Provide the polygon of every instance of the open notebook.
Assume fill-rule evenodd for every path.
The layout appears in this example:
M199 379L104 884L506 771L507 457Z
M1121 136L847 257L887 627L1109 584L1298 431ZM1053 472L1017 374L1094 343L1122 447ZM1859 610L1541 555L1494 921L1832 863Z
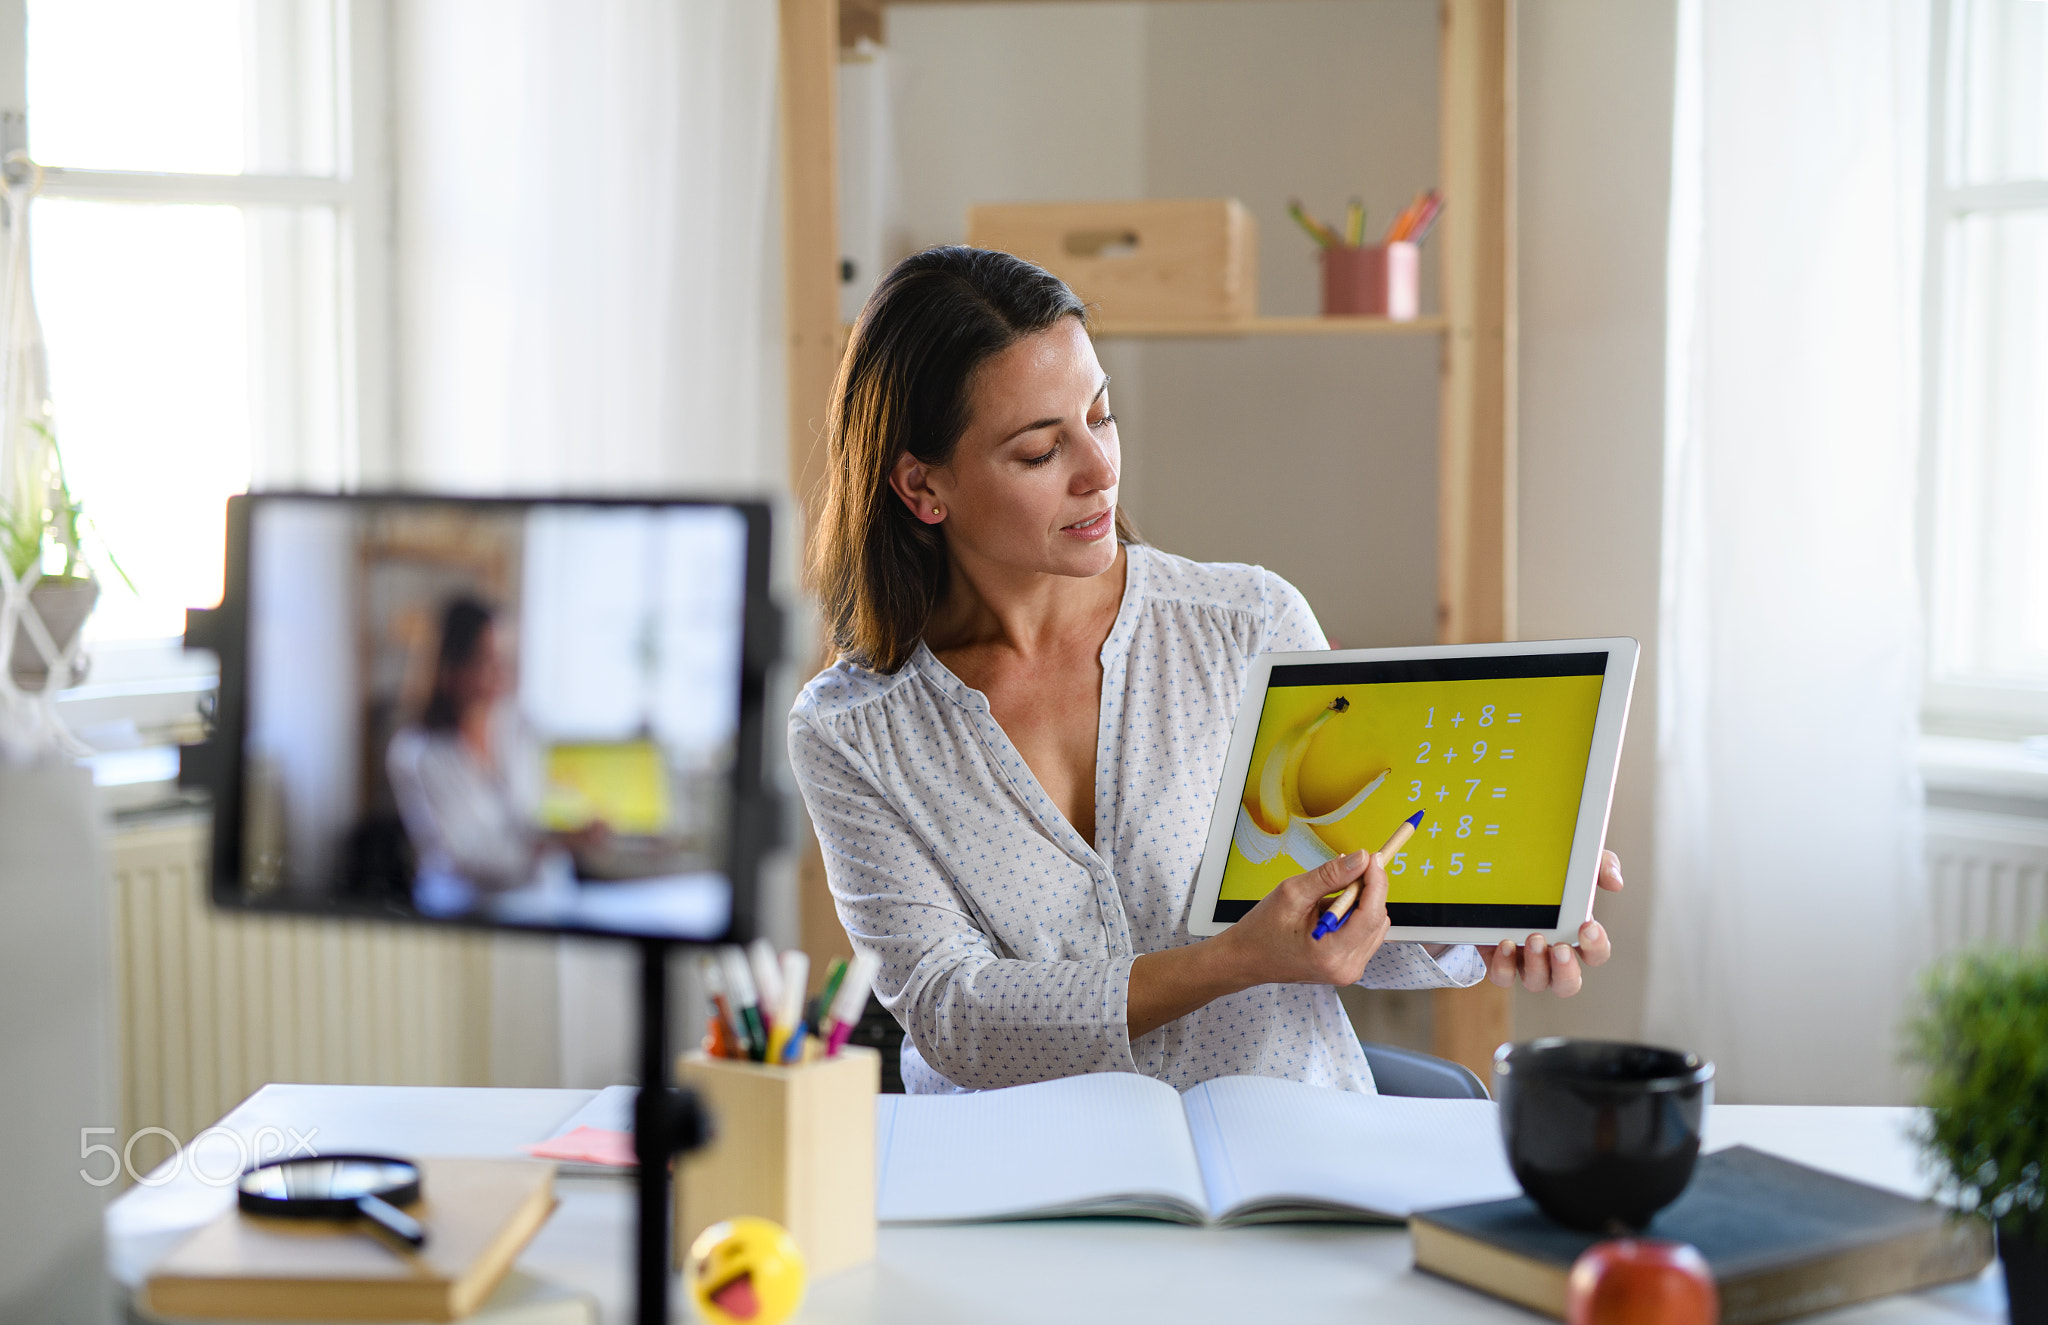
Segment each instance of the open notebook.
M882 1097L878 1111L878 1218L885 1222L948 1222L1105 1215L1152 1217L1176 1222L1234 1224L1299 1220L1402 1220L1415 1210L1516 1196L1520 1191L1506 1163L1495 1106L1486 1101L1430 1100L1368 1095L1269 1078L1236 1076L1211 1080L1181 1095L1164 1083L1131 1073L1101 1073L968 1095Z

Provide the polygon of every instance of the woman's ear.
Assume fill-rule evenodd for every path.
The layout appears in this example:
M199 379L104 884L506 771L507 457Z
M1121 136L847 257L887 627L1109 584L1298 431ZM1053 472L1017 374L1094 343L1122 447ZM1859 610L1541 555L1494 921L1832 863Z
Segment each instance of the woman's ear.
M889 478L889 484L913 515L923 523L936 525L944 519L944 506L930 483L931 469L907 451L898 456Z

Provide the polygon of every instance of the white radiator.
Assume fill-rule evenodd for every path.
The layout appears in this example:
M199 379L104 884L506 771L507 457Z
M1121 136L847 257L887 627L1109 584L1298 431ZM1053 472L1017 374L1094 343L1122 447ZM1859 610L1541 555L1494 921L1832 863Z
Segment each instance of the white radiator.
M117 832L113 837L114 912L123 1143L152 1126L186 1142L258 1087L276 1081L364 1084L489 1085L490 950L488 937L394 924L281 918L214 911L206 901L209 822L202 818ZM171 1152L170 1142L154 1132L133 1143L132 1173L143 1173Z
M1935 947L1943 954L1970 947L2018 945L2039 938L2048 924L2048 819L1930 807L1926 822L1929 882L1935 918Z

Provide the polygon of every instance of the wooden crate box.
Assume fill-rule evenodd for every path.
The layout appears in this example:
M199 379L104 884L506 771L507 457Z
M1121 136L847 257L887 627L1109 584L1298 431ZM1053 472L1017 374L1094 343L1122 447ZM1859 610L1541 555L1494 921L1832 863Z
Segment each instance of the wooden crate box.
M1107 321L1185 321L1190 323L1250 320L1257 312L1257 245L1255 220L1235 198L1082 203L979 205L969 210L968 239L972 246L1001 250L1029 260L1061 277Z

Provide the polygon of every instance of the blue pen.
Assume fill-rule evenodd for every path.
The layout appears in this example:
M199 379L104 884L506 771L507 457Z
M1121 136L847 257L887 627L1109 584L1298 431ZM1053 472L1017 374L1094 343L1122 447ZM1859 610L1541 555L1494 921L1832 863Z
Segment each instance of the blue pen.
M1319 917L1311 937L1318 940L1341 928L1347 921L1362 893L1363 878L1348 887ZM1401 824L1373 858L1383 867L1396 856L1423 819L1424 811L1418 810Z

